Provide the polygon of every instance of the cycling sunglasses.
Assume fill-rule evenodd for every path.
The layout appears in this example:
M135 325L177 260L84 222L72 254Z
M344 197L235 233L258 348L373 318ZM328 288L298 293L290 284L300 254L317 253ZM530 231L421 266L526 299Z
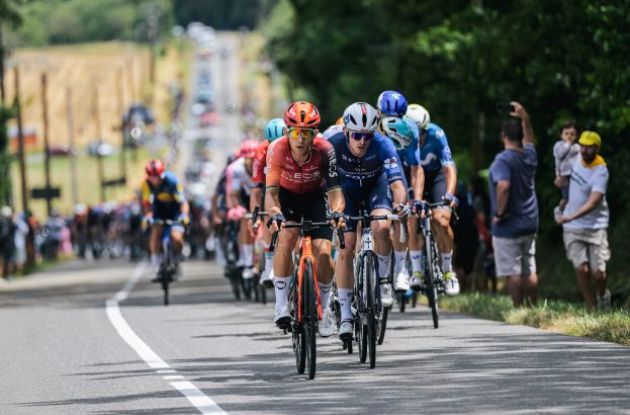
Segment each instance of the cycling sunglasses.
M316 134L316 130L311 129L291 128L289 129L288 130L288 137L295 140L299 138L301 136L304 140L309 140L314 138Z
M372 139L374 135L373 133L365 133L353 132L349 132L349 137L357 141L363 140L368 141Z

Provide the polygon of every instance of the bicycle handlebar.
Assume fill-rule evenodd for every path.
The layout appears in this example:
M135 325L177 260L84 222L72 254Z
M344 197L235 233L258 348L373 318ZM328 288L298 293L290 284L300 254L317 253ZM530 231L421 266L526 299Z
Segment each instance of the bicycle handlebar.
M308 231L328 227L333 227L333 225L328 221L315 222L307 220L306 221L302 220L301 222L297 223L286 223L281 227L286 229L295 228L299 228ZM341 249L345 249L345 240L343 235L343 231L341 228L337 228L337 233L339 241L339 245ZM274 252L278 237L279 231L272 233L272 238L271 243L269 247L269 252ZM281 226L280 222L278 225Z

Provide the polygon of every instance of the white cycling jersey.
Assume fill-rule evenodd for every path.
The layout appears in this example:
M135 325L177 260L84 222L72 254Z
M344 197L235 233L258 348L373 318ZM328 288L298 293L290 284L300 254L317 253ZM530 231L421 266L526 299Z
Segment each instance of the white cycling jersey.
M247 195L251 195L251 189L255 186L252 177L245 167L245 159L241 157L228 166L226 172L226 189L228 194L238 191L242 189Z

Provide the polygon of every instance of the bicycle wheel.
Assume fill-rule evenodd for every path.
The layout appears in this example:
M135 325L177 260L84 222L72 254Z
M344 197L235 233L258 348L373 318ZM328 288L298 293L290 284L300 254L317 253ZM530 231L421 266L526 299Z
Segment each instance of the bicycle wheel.
M357 341L359 359L360 363L365 363L367 358L368 342L368 337L366 319L366 311L367 307L364 300L365 298L365 276L363 272L364 263L360 260L358 267L358 271L355 277L355 285L354 294L357 307L357 314L355 318L355 329Z
M426 293L428 300L429 306L431 310L433 323L435 329L439 328L438 296L436 280L437 276L437 269L436 269L438 257L434 244L433 238L428 235L425 238L426 266L426 271L425 275L426 283Z
M314 285L314 276L312 264L308 258L305 262L303 281L304 288L303 291L303 319L304 337L306 345L306 362L308 369L308 379L314 379L316 371L316 340L318 320L318 315L317 302Z
M374 269L375 263L373 255L365 255L363 261L364 285L365 283L366 311L367 341L369 356L369 367L374 369L376 360L377 327L377 302L375 297L376 293L375 268Z
M382 314L379 325L379 331L378 340L377 344L382 345L384 340L386 328L387 328L387 323L390 307L386 307L384 308L383 309Z
M295 274L291 284L293 289L288 303L292 305L292 310L291 314L295 320L291 331L292 335L293 348L296 362L296 367L298 374L303 374L305 370L306 358L306 345L304 329L302 322L297 321L298 315L297 311L298 309L298 302L299 296L303 293L300 293L300 288L304 288L298 286L296 275Z

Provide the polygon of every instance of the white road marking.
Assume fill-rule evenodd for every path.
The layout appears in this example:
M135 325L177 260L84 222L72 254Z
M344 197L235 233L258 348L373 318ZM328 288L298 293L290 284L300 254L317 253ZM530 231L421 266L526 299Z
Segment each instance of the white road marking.
M131 277L119 292L106 302L106 310L108 318L121 337L139 356L143 360L158 373L177 373L174 369L157 355L131 328L127 323L120 311L119 302L128 298L130 292L139 279L141 278L146 268L146 263L142 262L135 269ZM179 382L170 382L170 385L181 392L189 401L194 406L204 415L228 415L213 400L198 389L193 383L186 381ZM184 379L184 376L165 376L163 378Z

